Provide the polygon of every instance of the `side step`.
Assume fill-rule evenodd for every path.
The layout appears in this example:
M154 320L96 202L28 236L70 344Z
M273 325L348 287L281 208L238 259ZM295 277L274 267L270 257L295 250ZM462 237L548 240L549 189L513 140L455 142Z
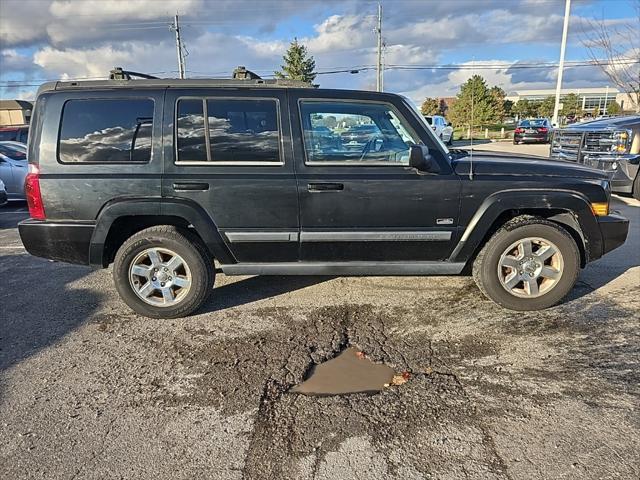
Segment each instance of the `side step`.
M434 275L455 275L461 273L465 265L465 263L440 262L298 262L276 263L245 263L221 265L223 272L227 275L318 275L341 276L411 276Z

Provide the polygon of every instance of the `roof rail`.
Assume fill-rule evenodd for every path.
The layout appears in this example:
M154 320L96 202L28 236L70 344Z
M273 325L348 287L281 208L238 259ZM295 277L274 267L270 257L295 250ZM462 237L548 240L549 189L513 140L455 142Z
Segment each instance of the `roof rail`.
M120 67L115 67L110 71L109 78L111 80L131 80L131 77L136 77L144 79L158 79L159 77L154 76L142 73L124 70Z

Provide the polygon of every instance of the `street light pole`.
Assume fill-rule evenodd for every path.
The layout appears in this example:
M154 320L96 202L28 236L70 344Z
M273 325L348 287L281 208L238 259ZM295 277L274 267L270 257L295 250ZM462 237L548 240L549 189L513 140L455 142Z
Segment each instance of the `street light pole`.
M566 0L565 7L565 12L561 48L560 55L560 59L557 80L555 99L554 110L552 122L554 125L558 125L558 120L560 101L560 97L564 64L567 37L570 12L571 0Z
M180 29L179 22L179 17L177 13L174 17L174 23L171 27L171 30L175 31L176 38L177 60L178 60L179 76L180 80L185 78L185 62Z
M379 92L383 91L383 76L382 53L382 5L380 1L378 4L378 15L376 32L377 34L377 67L376 90Z

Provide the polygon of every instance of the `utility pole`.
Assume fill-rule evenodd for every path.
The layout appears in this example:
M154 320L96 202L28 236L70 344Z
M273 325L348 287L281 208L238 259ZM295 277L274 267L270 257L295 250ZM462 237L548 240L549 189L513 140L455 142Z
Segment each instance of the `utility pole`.
M179 17L177 13L174 17L174 22L170 29L175 32L176 39L177 59L178 60L179 76L180 80L185 78L185 65L184 52L181 37L179 22Z
M378 4L378 18L376 30L377 38L377 74L376 89L379 93L383 91L383 73L382 52L382 48L383 44L382 39L382 5L380 1Z
M552 122L554 125L558 125L558 117L559 113L560 97L564 64L567 37L570 12L571 0L565 0L565 12L561 47L560 58L557 80L554 110Z
M607 107L609 90L609 86L607 84L605 94L604 109L602 114L603 116L607 114Z

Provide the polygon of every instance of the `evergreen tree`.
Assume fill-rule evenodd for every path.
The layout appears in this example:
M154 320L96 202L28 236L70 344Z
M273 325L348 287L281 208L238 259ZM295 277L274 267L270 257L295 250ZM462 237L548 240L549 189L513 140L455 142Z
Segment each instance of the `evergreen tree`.
M315 62L313 56L308 55L307 48L296 39L291 43L287 51L283 57L284 65L281 65L281 71L274 72L277 78L283 78L295 80L300 80L309 83L313 82L316 76L315 69Z
M479 75L474 75L462 85L456 101L452 106L449 112L449 116L452 123L456 125L479 126L490 123L494 120L496 115L495 108L495 101L493 96L490 92L484 79Z
M505 115L505 98L506 94L504 90L498 86L493 86L489 91L492 97L493 101L494 112L494 116L493 120L497 122L503 122Z
M427 97L424 101L421 106L421 113L424 115L437 115L441 114L440 105L438 101L434 98Z

